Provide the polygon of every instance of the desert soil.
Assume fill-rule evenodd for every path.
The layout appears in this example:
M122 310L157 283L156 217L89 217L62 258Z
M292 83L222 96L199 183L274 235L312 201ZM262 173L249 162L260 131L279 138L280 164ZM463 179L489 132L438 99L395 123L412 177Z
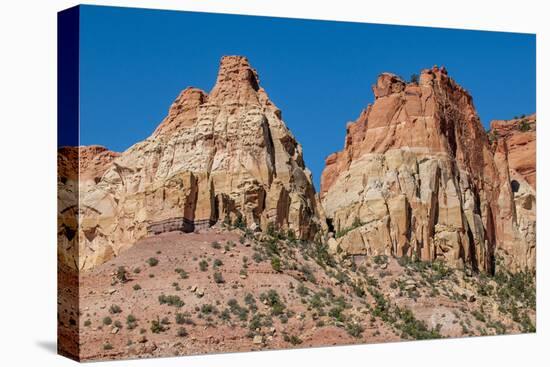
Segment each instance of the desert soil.
M79 334L80 360L93 360L134 358L352 344L435 338L532 332L535 325L534 276L494 278L472 273L467 270L452 270L441 264L432 265L387 257L341 259L334 261L322 246L298 241L280 234L247 234L237 229L211 228L200 233L166 233L144 239L125 252L90 271L81 273L77 291L76 278L60 272L59 285L64 291L60 301L60 349ZM79 298L79 310L62 307L75 298ZM78 354L74 347L64 354Z

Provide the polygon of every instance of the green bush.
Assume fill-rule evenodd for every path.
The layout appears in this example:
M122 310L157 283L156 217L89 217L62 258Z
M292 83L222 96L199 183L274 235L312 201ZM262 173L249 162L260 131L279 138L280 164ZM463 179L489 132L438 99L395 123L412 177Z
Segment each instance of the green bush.
M176 323L181 325L185 324L189 325L193 325L194 323L190 316L190 314L186 312L187 313L176 313L175 317Z
M175 272L179 274L181 279L186 279L188 278L188 274L184 269L180 268L176 268L175 271Z
M354 323L348 323L346 326L346 330L348 333L350 335L356 338L359 338L363 332L365 330L364 329L360 324Z
M274 271L275 270L277 272L281 272L282 269L281 262L280 258L275 256L271 258L271 265Z
M518 128L521 132L526 132L530 130L530 125L527 120L523 119L519 121Z
M137 326L137 319L133 314L129 314L126 319L127 328L131 330L135 329Z
M208 267L208 262L205 260L201 260L199 263L199 269L204 272L205 271L207 271Z
M157 266L159 262L159 260L157 258L151 257L147 260L148 265L151 267Z
M156 320L152 320L151 323L150 330L154 333L158 334L162 332L166 331L166 327L162 324L158 317L157 318Z
M114 304L110 306L109 311L112 314L117 314L122 312L122 310L119 305Z
M241 229L245 229L246 227L246 222L241 214L239 213L234 221L233 226L236 228Z
M128 281L128 276L126 268L123 266L119 266L117 270L116 275L117 279L122 283L124 283Z
M163 294L158 297L158 298L160 305L165 304L179 308L183 307L185 304L178 295L169 295L167 296Z
M283 338L284 340L285 341L293 345L298 345L302 343L303 342L298 336L294 335L289 336L288 334L284 334Z
M213 305L209 304L203 304L200 309L201 313L205 314L209 314L213 313L215 309Z
M271 289L266 293L262 293L260 296L260 300L266 304L271 307L271 314L275 316L281 315L286 307L275 290Z

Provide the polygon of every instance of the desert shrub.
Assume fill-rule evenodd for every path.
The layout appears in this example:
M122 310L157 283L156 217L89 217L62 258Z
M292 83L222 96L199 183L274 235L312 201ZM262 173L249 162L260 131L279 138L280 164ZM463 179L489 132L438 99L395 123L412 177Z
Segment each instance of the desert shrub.
M188 274L184 269L180 268L176 268L175 271L175 272L179 274L181 279L187 279L189 275Z
M194 323L189 313L185 312L186 313L176 313L175 318L177 324L181 325L185 324L189 325L193 325Z
M182 327L177 330L177 336L180 337L184 337L188 336L188 333L186 329Z
M112 314L117 314L122 312L122 310L119 305L114 304L110 306L109 311Z
M315 283L316 281L315 277L313 273L313 272L309 266L304 264L300 268L300 270L304 276L306 280L311 281L309 282Z
M113 325L118 328L120 328L118 329L122 328L123 325L122 324L119 320L116 320Z
M151 321L151 325L150 328L151 332L158 334L159 333L166 331L166 328L159 319L157 316L157 319Z
M245 303L248 307L251 312L254 313L256 312L258 308L257 307L256 302L253 295L251 293L247 293L245 296L244 301Z
M283 337L284 341L285 341L293 345L298 345L302 343L303 342L298 336L294 335L292 335L284 334Z
M229 321L231 318L231 313L229 309L227 308L221 312L219 316L221 320L225 321Z
M323 308L323 302L319 293L316 293L310 298L309 303L311 307L315 309L320 310Z
M181 299L179 296L175 295L168 295L161 294L158 298L160 305L165 304L179 308L183 307L185 303Z
M384 255L377 255L375 256L374 256L373 260L375 264L380 265L386 264L388 261L388 256Z
M205 271L207 271L208 267L208 262L205 260L201 260L199 263L199 269L204 272Z
M522 132L526 132L530 130L530 124L526 121L528 120L523 119L519 122L518 127L518 129Z
M360 324L356 323L348 323L346 326L346 330L348 333L350 335L356 338L359 338L363 332L365 330L364 329Z
M157 266L159 262L159 260L157 258L151 257L147 260L147 264L151 267Z
M91 320L87 320L84 322L84 326L88 327L91 326Z
M205 314L209 314L213 313L215 309L213 305L209 304L205 304L201 306L200 311L201 313Z
M337 306L333 307L329 310L328 315L334 319L339 322L344 322L346 318L343 312L344 312L344 308L340 306Z
M133 286L133 290L136 291L140 290L141 288L142 287L138 284L134 284Z
M409 337L417 340L432 339L441 338L439 331L439 327L435 329L429 329L425 322L420 320L416 319L412 311L406 308L401 309L397 307L395 312L397 317L400 321L395 324L398 329L402 331L403 337Z
M246 227L246 222L241 214L239 213L233 223L233 226L236 228L241 229L245 229Z
M299 295L303 297L307 296L309 292L309 289L306 287L305 287L303 283L299 283L298 288L297 286L296 290L298 294Z
M109 343L108 342L103 344L103 349L106 350L112 350L113 348L113 346Z
M135 329L137 326L137 319L133 314L129 314L126 319L127 328L131 330Z
M126 268L123 266L119 266L116 272L116 276L119 281L123 283L127 282L128 280L128 274Z
M110 325L112 324L112 320L111 317L107 316L103 318L102 323L105 325Z
M248 328L249 326L249 330L254 331L259 328L264 327L268 327L272 325L272 321L271 318L266 315L262 313L256 313L252 318L249 323Z
M266 293L262 293L260 296L260 300L266 304L271 307L271 314L275 316L281 315L286 307L275 290L271 289Z
M351 231L362 226L363 224L359 217L355 217L353 222L351 226L347 228L346 228L336 231L335 236L335 238L343 237L344 236Z
M418 84L419 80L419 75L415 73L413 73L412 75L411 73L410 79L410 83Z
M225 281L221 273L219 272L214 272L213 276L215 283L220 284L225 282Z
M215 259L213 262L213 267L217 268L218 267L222 266L223 264L222 260L218 259Z
M281 272L282 268L281 263L281 261L279 257L274 256L274 257L271 258L271 265L274 271L275 270L277 272Z
M263 256L258 252L254 252L253 256L253 260L257 263L261 263L259 262L263 261Z
M221 244L217 241L213 241L211 244L211 247L215 249L219 249L221 248Z

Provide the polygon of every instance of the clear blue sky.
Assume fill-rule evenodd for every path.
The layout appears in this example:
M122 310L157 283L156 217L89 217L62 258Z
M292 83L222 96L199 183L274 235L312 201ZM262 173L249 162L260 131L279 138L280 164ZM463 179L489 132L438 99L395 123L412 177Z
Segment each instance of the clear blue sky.
M181 90L189 86L198 87L208 92L214 84L220 58L224 55L245 55L259 72L261 85L265 88L271 99L283 111L283 119L302 145L306 164L312 170L317 188L326 156L343 148L346 122L356 119L362 109L373 101L371 86L381 72L393 72L406 78L434 64L446 66L450 75L473 95L475 105L485 127L493 119L506 119L535 112L535 35L336 22L103 7L83 6L81 10L81 145L99 144L119 152L149 136L164 117L170 105Z

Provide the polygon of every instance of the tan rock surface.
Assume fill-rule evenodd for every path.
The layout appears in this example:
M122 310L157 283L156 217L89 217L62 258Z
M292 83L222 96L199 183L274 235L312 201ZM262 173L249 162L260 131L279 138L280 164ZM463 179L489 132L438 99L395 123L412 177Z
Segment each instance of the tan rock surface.
M58 151L58 257L61 262L73 268L77 266L79 254L78 237L78 228L79 212L78 208L80 192L94 186L99 181L114 159L118 157L119 153L113 152L101 146L62 147ZM112 254L110 248L106 248L95 256L110 258Z
M508 265L517 267L534 266L534 253L527 249L534 248L534 239L524 238L520 235L508 172L506 150L504 146L501 158L496 158L476 112L470 95L448 76L445 69L435 67L421 72L419 83L406 83L397 76L387 73L382 74L374 86L375 102L364 110L355 122L348 124L344 150L328 157L321 181L321 197L325 213L337 234L340 249L351 255L376 255L415 256L426 261L440 259L456 267L468 266L488 272L494 271L496 258L502 256Z
M495 120L491 122L491 129L492 137L505 140L508 147L508 162L510 170L515 171L524 178L531 187L536 190L536 113L532 115L511 120Z
M521 268L526 267L534 268L536 251L536 114L508 121L498 120L492 121L489 136L495 150L495 159L497 166L502 168L501 177L510 181L513 194L513 208L507 210L514 210L517 226L517 231L513 232L512 240L503 243L506 252L511 254L511 258L519 260L506 262L504 265ZM527 246L514 246L514 243L524 241ZM504 168L508 167L507 173Z
M79 238L80 244L79 269L88 269L123 251L148 234L177 230L192 231L224 221L234 221L241 216L249 226L266 229L271 221L283 229L291 229L301 238L312 239L319 227L315 195L310 172L304 165L301 148L282 120L280 111L269 99L266 93L260 86L257 74L244 57L228 56L222 58L216 84L209 95L195 88L187 88L178 97L169 109L168 115L149 138L134 145L117 157L94 185L80 185L81 206Z

